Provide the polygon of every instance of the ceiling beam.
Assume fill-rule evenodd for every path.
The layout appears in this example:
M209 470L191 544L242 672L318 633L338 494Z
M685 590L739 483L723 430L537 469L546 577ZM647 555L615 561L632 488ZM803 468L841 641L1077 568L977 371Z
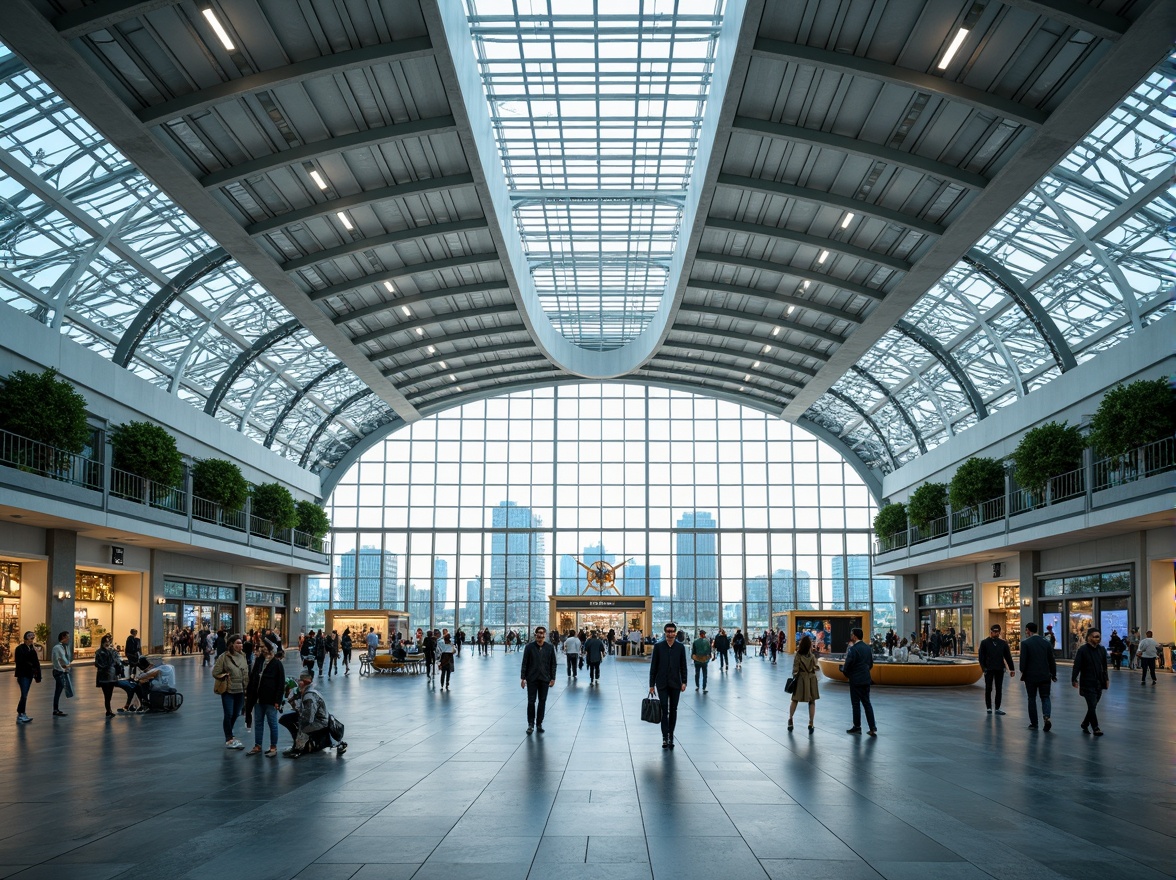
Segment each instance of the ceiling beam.
M290 273L328 261L361 253L375 248L406 243L432 237L486 229L486 221L483 217L474 219L410 228L376 236L355 238L342 245L317 251L282 263L282 269ZM473 254L466 256L479 258L475 262L498 262L497 254ZM403 270L392 270L404 274Z
M758 135L780 140L791 141L907 168L973 190L982 190L989 182L984 176L964 170L950 164L860 139L802 127L741 116L735 118L733 133Z
M704 352L732 360L746 361L783 369L793 370L792 366L786 362L781 362L767 355L758 355L719 346L694 342L689 343L676 341L671 337L662 347L659 352L666 349L679 349L689 352ZM792 379L772 373L766 373L772 380L786 384L796 388L802 387L801 381ZM731 369L739 369L736 365Z
M386 201L414 195L425 195L473 184L472 176L467 173L445 177L413 181L340 197L289 211L246 226L246 231L253 236L261 235L313 219ZM485 219L479 219L459 221L454 224L434 224L438 226L454 226L456 231L485 226Z
M214 416L228 391L239 376L268 349L302 329L300 322L296 319L292 319L268 331L268 332L257 339L249 349L242 351L224 373L208 397L204 411L210 416Z
M753 380L757 379L775 384L788 385L795 388L797 384L758 369L744 369L732 364L704 361L684 356L668 354L665 349L670 346L665 346L651 359L650 363L666 362L673 366L691 367L686 374L697 375L693 371L698 369L700 375L706 375L707 370L716 370L729 375L742 376L752 376L747 380L733 380L743 384L753 384ZM790 396L790 393L773 392L780 396Z
M927 447L920 431L906 409L888 387L863 368L855 365L853 371L882 395L898 413L911 432L921 454L927 453Z
M785 330L801 334L812 338L839 344L843 343L846 337L788 320L750 313L745 311L689 302L684 302L680 307L680 312L721 317L731 320L771 324L781 327Z
M880 472L868 466L858 454L838 435L807 417L801 417L796 420L797 425L834 449L858 475L867 486L876 504L881 505L882 497L882 481Z
M820 353L801 347L778 342L774 339L764 340L751 338L745 333L691 324L676 323L672 329L675 334L691 333L701 336L712 336L731 340L744 345L754 345L760 350L761 356L766 355L777 349L822 363L826 357ZM817 370L787 361L777 362L780 366L805 376L815 376ZM672 337L664 343L668 345L689 346L690 342L674 342ZM770 347L768 352L762 351L765 345Z
M929 92L950 101L970 106L978 110L1017 122L1025 126L1036 128L1047 122L1048 115L1040 110L1000 96L938 76L855 55L759 37L755 42L753 53L756 57L811 66L851 76L859 76L922 92Z
M397 299L384 301L348 312L341 313L332 318L333 323L338 325L374 315L420 304L454 297L479 293L508 290L506 281L497 281L446 287L398 297Z
M354 337L352 341L357 345L363 345L399 333L431 328L438 329L440 324L454 321L476 319L506 314L518 314L518 307L513 301L508 304L490 306L449 313L434 315L424 319L403 322L394 326L370 332ZM434 344L438 341L434 338L430 341Z
M859 325L863 320L861 316L824 304L797 296L784 294L728 283L690 279L687 287L700 291L727 293L791 307L803 309L814 313L827 315L834 318Z
M885 291L867 287L826 274L798 268L792 265L740 256L699 251L695 256L696 262L707 262L769 272L798 278L825 285L875 301L881 301L887 296Z
M199 180L207 188L219 187L254 176L261 176L289 166L357 149L369 148L412 138L423 138L457 130L454 118L449 115L403 122L333 137L305 144L225 168L207 175Z
M514 334L529 334L527 326L519 324L447 334L443 337L414 339L411 343L392 349L386 349L372 353L370 357L372 362L396 357L433 346L438 346L480 339L490 336L500 336ZM532 340L518 343L522 345L533 344ZM389 371L383 375L389 376L399 371ZM411 368L410 364L405 369Z
M242 98L247 95L295 84L311 79L378 64L400 62L433 55L433 47L428 37L415 37L407 39L371 45L317 57L237 78L150 106L135 112L138 119L147 126L159 125L167 121L211 109L217 104Z
M776 227L720 218L710 217L706 222L708 229L746 234L799 245L803 245L886 267L905 273L910 270L911 264L903 259L876 252L841 241L825 237L802 233Z
M326 379L345 368L345 364L339 362L328 368L312 379L296 391L287 402L277 416L268 431L263 444L267 448L271 448L282 425L298 404L319 384Z
M1026 10L1105 40L1118 40L1127 30L1131 23L1130 21L1077 0L1002 0L1005 5Z
M71 40L92 32L109 28L122 22L141 17L150 12L178 5L182 0L98 0L92 4L65 13L53 19L51 23L65 40Z
M912 215L886 208L850 197L765 179L720 173L717 181L719 185L769 195L774 195L814 204L820 207L832 207L864 216L869 216L887 223L916 230L932 236L942 236L945 230L943 226Z
M830 394L852 410L868 425L878 439L890 463L892 471L897 465L896 458L885 435L877 424L865 410L850 398L835 390L830 390Z
M373 393L371 389L365 388L354 393L343 401L322 420L310 437L299 460L300 467L306 468L311 453L321 436L329 426L335 420L348 408Z
M381 284L385 281L394 282L398 279L410 277L424 273L489 263L499 263L499 258L496 253L462 255L423 263L413 264L376 273L318 290L311 291L308 295L311 301L320 301L356 290L367 285ZM365 247L354 252L358 253L369 248ZM365 243L370 246L373 240L369 239Z
M921 329L905 320L900 320L894 325L897 331L925 349L929 353L944 367L964 392L978 419L982 420L989 415L982 396L963 368L951 353L937 340Z

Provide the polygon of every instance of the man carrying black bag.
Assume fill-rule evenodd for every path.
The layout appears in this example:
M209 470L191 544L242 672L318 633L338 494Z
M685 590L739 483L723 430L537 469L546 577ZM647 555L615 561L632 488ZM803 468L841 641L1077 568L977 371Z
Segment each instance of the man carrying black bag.
M663 629L665 638L653 647L649 678L649 691L652 696L656 689L661 705L661 726L663 737L662 749L672 749L674 745L673 737L676 724L677 710L680 694L687 689L687 662L685 645L676 641L677 626L668 622Z

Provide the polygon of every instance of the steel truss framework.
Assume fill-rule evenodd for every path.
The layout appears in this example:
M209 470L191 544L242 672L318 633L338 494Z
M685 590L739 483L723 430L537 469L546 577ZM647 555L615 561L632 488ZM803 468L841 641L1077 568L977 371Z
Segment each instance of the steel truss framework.
M387 417L383 408L359 405L349 410L338 405L366 387L350 370L340 369L334 356L304 329L199 227L7 49L0 49L0 237L0 300L67 335L174 394L201 407L284 456L317 468L330 463Z
M1176 273L1171 262L1171 218L1176 211L1176 191L1170 186L1175 142L1170 124L1176 70L1167 62L1146 79L1047 176L992 228L962 260L906 314L904 321L939 343L975 389L988 411L1005 406L1173 310ZM809 410L808 416L843 438L869 465L885 472L892 469L888 449L899 466L977 420L966 390L942 362L897 329L887 334Z

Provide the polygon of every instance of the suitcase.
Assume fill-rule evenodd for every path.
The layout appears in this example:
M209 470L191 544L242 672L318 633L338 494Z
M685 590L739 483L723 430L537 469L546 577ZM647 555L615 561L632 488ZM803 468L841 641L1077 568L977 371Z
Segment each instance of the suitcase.
M173 690L169 692L161 691L151 691L148 696L148 707L151 712L162 712L166 713L173 712L179 709L183 702L183 695Z

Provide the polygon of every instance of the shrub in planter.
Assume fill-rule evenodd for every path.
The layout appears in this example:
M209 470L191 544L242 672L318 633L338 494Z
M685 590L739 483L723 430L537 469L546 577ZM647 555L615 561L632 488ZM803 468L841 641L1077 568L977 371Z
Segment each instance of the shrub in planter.
M1113 388L1106 392L1092 420L1088 441L1098 455L1109 458L1122 456L1144 445L1173 436L1176 432L1176 390L1171 386L1168 376L1153 380L1140 380Z
M252 497L252 514L257 517L268 520L277 531L293 528L297 522L297 512L294 499L289 490L275 482L254 486Z
M919 487L911 494L907 504L907 516L912 525L920 529L925 529L934 521L946 515L947 487L945 483L926 483Z
M950 481L949 494L953 510L960 511L1003 496L1005 489L1005 475L1003 463L998 459L983 457L974 457L961 464Z
M883 506L876 515L873 524L875 534L880 538L886 539L907 530L907 513L905 505L901 503L890 503Z
M234 511L243 507L249 495L249 487L238 466L230 461L215 458L198 461L193 467L193 493L198 497L214 503L225 510Z
M0 428L67 453L79 453L90 439L91 431L87 423L85 398L67 381L57 378L56 371L50 368L40 373L17 371L0 380ZM58 471L68 466L65 456L54 455L50 450L30 450L20 452L21 465L40 471Z
M1080 468L1085 441L1076 426L1069 426L1065 421L1046 423L1030 430L1025 434L1012 455L1015 467L1015 476L1019 485L1034 493L1041 493L1050 479Z
M297 522L295 528L299 531L305 533L320 541L330 530L331 524L324 508L320 505L305 500L297 502Z
M183 480L183 463L174 438L166 429L154 423L142 421L132 421L116 427L112 435L113 457L114 467L150 481L160 487L179 487Z

